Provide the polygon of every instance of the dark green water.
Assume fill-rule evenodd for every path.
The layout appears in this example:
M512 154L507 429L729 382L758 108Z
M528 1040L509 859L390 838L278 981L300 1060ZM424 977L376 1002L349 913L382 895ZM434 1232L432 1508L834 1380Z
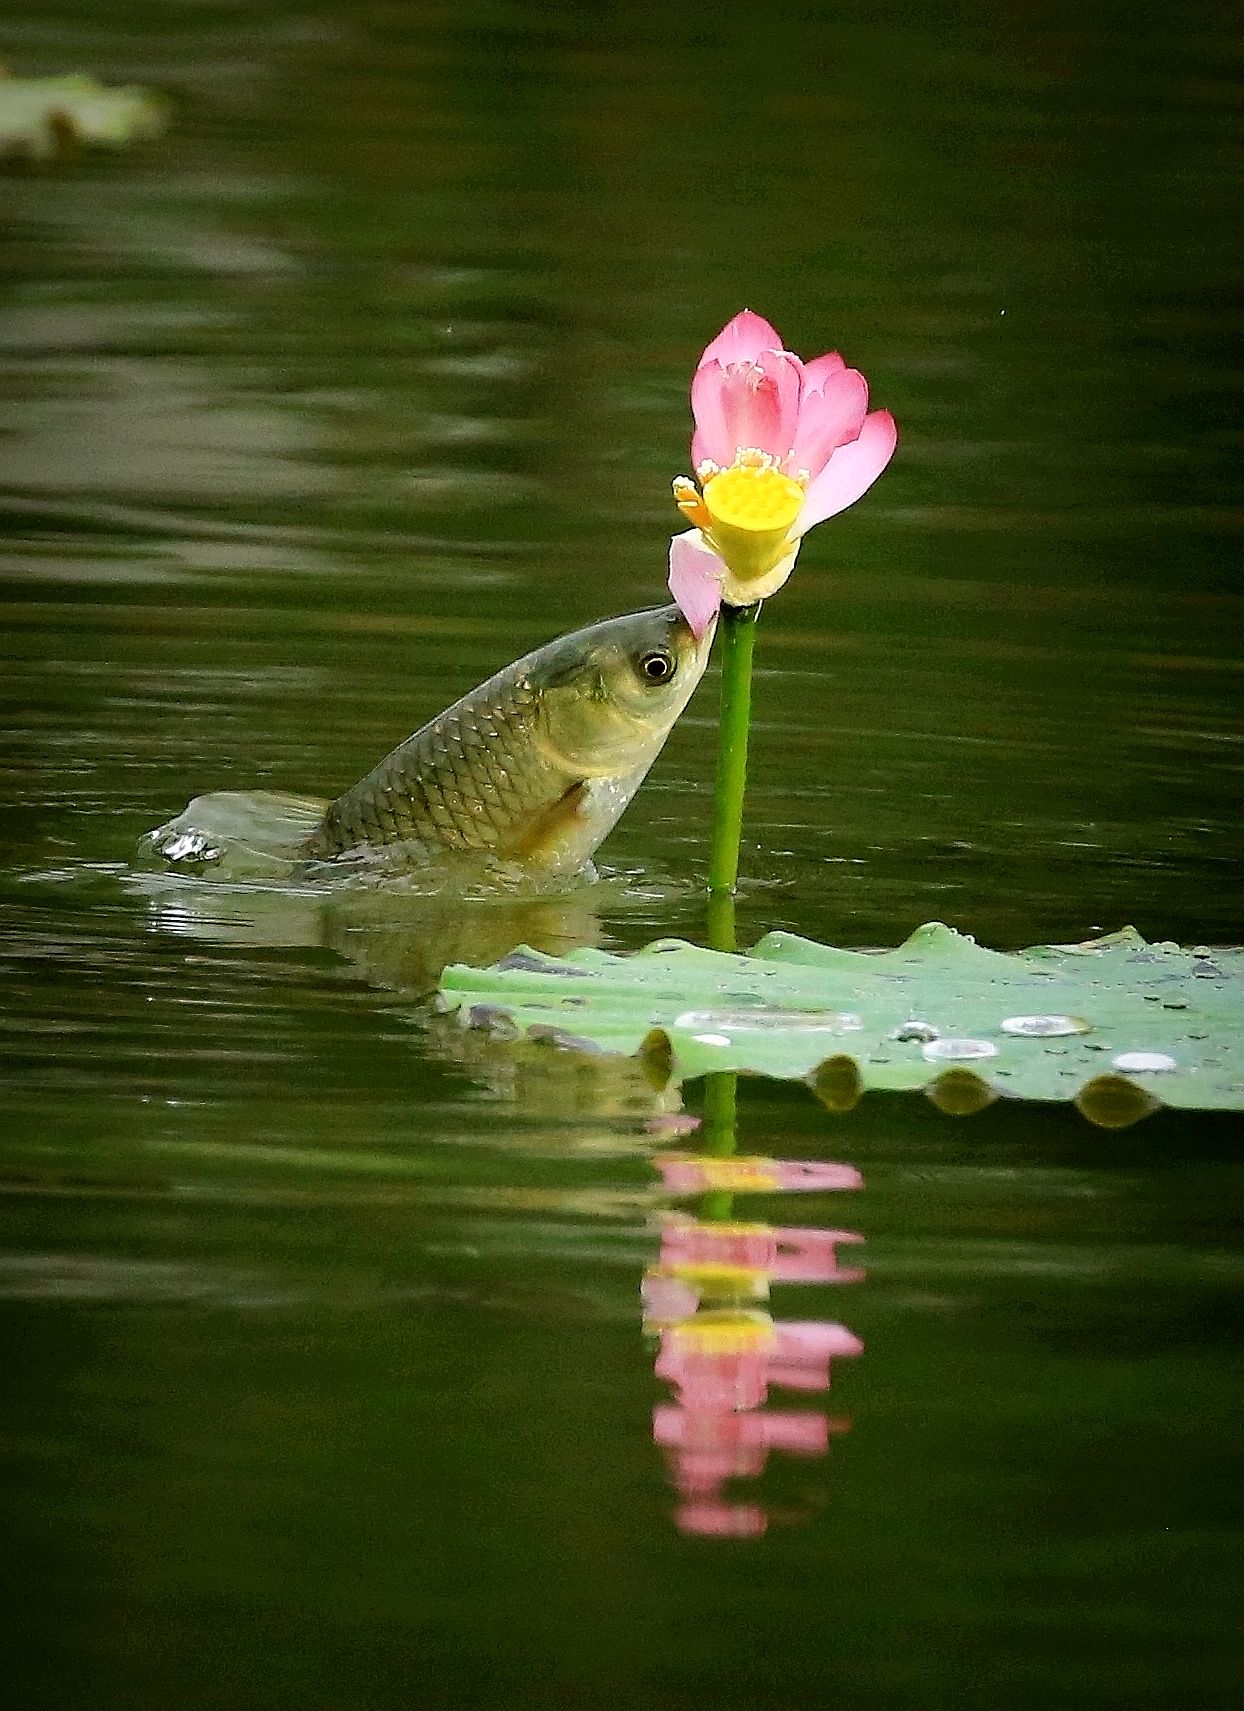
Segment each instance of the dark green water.
M807 354L838 344L900 420L899 457L860 507L817 532L762 622L742 938L781 926L842 944L889 944L936 916L1003 948L1133 923L1148 936L1239 943L1238 398L1235 17L1227 5L826 6L686 12L635 5L45 4L4 19L3 56L20 72L85 69L170 90L176 121L161 141L0 182L6 264L0 337L4 522L0 1307L7 1640L0 1704L36 1708L518 1708L1136 1711L1234 1704L1238 1651L1238 1122L1166 1115L1108 1134L1068 1112L997 1107L969 1121L881 1098L833 1118L799 1087L744 1085L739 1140L749 1153L854 1164L864 1191L741 1199L748 1218L862 1233L863 1283L773 1285L775 1317L842 1322L865 1342L824 1394L774 1391L773 1406L851 1424L819 1458L780 1454L724 1495L766 1523L754 1538L688 1532L651 1420L666 1400L638 1300L666 1208L645 1123L664 1103L633 1069L490 1042L433 1017L417 994L444 956L700 933L715 718L710 680L602 857L607 883L560 905L325 909L303 898L132 884L135 840L203 789L337 790L463 689L553 632L660 598L695 355L730 313L750 301Z

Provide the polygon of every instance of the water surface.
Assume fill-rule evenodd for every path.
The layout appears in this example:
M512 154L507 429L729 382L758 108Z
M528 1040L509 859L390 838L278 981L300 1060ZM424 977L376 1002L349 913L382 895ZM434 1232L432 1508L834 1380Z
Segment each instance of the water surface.
M608 845L602 886L528 904L333 906L295 893L134 882L136 839L202 790L259 788L331 795L467 687L556 632L662 597L671 476L685 468L689 367L715 328L748 301L808 355L838 344L901 423L900 455L868 499L817 534L761 624L741 937L780 927L848 945L890 944L935 917L1003 948L1134 924L1149 937L1238 944L1239 660L1234 21L1225 7L955 7L936 20L884 5L677 16L645 7L94 5L50 3L10 18L4 56L20 72L84 69L169 90L176 119L161 141L3 180L7 262L0 333L4 586L2 1310L11 1380L2 1404L12 1646L0 1699L16 1707L683 1707L1137 1710L1235 1699L1238 1123L1163 1114L1125 1132L1094 1131L1072 1111L1004 1107L954 1121L922 1101L875 1099L834 1118L800 1088L744 1084L739 1144L751 1154L854 1165L864 1189L741 1197L747 1219L863 1234L864 1282L773 1284L773 1316L844 1325L865 1344L822 1392L775 1389L771 1406L833 1423L825 1455L780 1452L720 1495L764 1526L730 1538L690 1530L652 1419L671 1399L638 1300L673 1205L652 1158L696 1143L646 1126L679 1106L637 1069L467 1034L418 997L441 959L700 934L716 706L710 678Z

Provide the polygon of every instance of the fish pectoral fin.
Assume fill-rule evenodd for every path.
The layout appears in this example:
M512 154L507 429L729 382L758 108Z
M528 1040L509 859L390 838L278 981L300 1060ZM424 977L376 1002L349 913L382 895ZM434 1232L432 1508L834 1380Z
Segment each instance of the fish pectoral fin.
M573 784L547 809L526 825L520 837L513 843L508 852L520 858L530 857L567 835L577 823L588 796L590 785L588 780L582 779Z

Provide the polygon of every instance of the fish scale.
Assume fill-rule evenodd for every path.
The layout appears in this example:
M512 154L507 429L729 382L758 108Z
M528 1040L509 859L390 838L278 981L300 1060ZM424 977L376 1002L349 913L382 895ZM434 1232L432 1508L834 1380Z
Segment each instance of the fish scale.
M524 673L512 665L400 745L331 806L309 847L314 856L330 856L370 844L405 843L413 855L445 849L486 853L497 849L546 800L556 769L536 753L524 753L522 770L507 762L509 751L526 738L534 722L536 697ZM575 781L567 773L556 794Z

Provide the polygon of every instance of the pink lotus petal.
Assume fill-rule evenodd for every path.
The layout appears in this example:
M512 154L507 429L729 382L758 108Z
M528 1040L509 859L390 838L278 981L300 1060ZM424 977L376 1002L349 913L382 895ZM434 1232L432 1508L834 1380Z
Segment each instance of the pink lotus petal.
M704 543L698 529L693 529L671 539L669 588L698 642L715 619L721 604L723 564Z
M823 390L809 392L806 387L801 401L792 461L795 470L807 470L814 481L838 448L855 440L860 433L867 414L868 388L864 376L854 369L843 369L826 379Z
M749 309L744 309L731 320L705 349L700 360L700 365L713 361L726 364L756 360L763 352L783 350L782 340L776 329L761 316Z
M838 352L829 352L803 364L803 387L805 395L810 392L823 390L826 382L833 374L843 371L846 366L844 359Z
M691 448L693 469L697 470L706 459L722 467L728 467L733 460L736 447L731 438L725 410L726 369L719 362L703 362L693 377L691 388L691 402L695 426Z
M711 380L721 373L723 377L714 410L719 406L724 419L725 439L730 448L728 458L713 461L729 463L740 448L756 448L778 459L785 457L794 444L800 409L801 375L799 360L781 352L765 352L761 361L734 363L724 370L713 368L699 371L693 382L693 409L701 376L706 373Z
M818 523L842 511L858 500L884 470L893 454L897 440L897 430L891 413L883 410L874 412L866 417L857 439L835 451L821 473L811 483L796 529L801 536Z

